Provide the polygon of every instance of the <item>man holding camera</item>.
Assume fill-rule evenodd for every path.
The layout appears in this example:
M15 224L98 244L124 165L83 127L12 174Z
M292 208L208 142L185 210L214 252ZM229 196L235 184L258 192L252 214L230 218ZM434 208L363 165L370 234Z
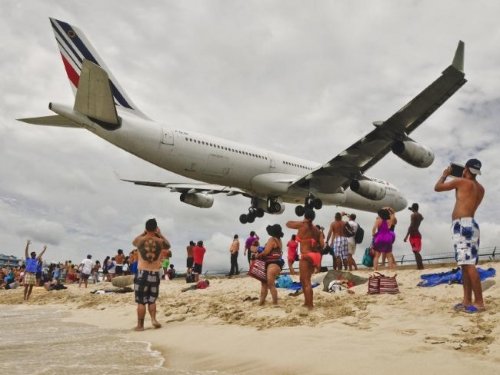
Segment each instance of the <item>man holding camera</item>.
M452 167L450 166L444 170L442 175L437 182L434 188L436 192L455 190L456 201L452 214L452 240L454 244L455 256L457 263L462 269L463 286L464 292L463 301L453 307L457 310L464 311L468 313L477 313L485 310L480 279L476 266L478 259L480 231L477 223L474 218L474 214L482 201L485 191L484 187L476 180L477 175L481 174L481 162L476 159L470 159L467 162L461 176L448 181L445 181L452 171ZM474 304L472 300L472 294L474 294Z

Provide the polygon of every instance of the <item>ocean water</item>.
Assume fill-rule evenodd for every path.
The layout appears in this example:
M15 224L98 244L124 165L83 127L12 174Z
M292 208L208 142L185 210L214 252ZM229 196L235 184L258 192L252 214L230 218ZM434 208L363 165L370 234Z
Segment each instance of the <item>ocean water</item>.
M173 370L163 367L164 359L160 352L152 350L150 344L146 342L128 341L118 331L104 330L88 325L65 322L63 320L67 313L54 309L19 309L13 308L9 305L0 305L0 374L70 374L74 375L81 374L150 374L155 375L172 374L216 374L216 371L198 372Z

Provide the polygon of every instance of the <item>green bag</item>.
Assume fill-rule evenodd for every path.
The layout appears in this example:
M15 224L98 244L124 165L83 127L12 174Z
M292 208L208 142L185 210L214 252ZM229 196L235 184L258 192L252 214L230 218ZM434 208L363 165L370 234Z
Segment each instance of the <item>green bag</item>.
M365 251L364 255L362 259L362 264L367 267L373 267L373 258L370 253L370 249L369 247L365 249Z

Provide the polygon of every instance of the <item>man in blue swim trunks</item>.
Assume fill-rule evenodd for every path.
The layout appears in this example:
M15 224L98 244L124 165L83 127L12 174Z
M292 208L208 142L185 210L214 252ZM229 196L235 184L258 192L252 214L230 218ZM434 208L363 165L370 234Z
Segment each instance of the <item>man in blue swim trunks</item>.
M476 179L477 175L481 174L481 162L476 159L469 159L466 164L461 177L457 177L450 180L446 181L452 170L451 166L445 169L442 175L437 182L434 188L436 192L455 190L456 194L456 200L452 215L452 237L457 263L462 269L462 273L464 294L463 301L455 306L455 310L462 310L469 313L475 313L485 310L480 279L476 266L478 261L479 241L480 233L478 224L474 219L474 215L482 200L485 192L484 188ZM472 300L472 292L474 295L474 304Z

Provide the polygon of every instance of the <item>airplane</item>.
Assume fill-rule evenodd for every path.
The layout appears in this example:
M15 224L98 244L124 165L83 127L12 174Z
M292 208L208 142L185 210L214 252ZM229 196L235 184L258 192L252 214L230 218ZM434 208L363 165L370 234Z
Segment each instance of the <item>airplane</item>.
M125 151L162 168L197 182L158 182L121 179L139 185L167 188L172 192L180 193L180 201L201 208L212 208L215 194L241 195L250 199L250 208L238 218L242 224L251 223L265 213L280 214L285 210L285 203L297 204L294 212L301 217L307 209L319 209L324 205L336 205L376 213L380 208L389 206L399 211L407 207L407 201L394 185L383 180L367 176L365 172L390 152L415 167L424 168L432 164L435 154L428 148L408 136L466 82L464 70L464 43L460 40L452 62L438 78L387 120L374 122L374 129L329 161L320 163L192 131L172 129L163 123L150 120L130 99L82 31L66 22L50 18L51 23L67 75L75 95L74 106L50 102L49 109L56 115L17 119L32 124L86 129Z

